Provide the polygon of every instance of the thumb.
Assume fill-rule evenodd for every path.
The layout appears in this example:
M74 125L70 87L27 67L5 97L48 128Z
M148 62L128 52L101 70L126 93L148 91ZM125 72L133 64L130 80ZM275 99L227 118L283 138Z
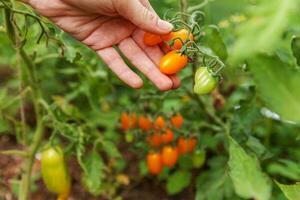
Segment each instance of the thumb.
M150 10L140 3L140 1L136 0L132 0L130 1L122 1L125 3L121 3L119 11L119 14L130 21L138 27L146 31L153 32L151 33L164 34L168 33L173 30L173 25L170 23L159 18L159 16L154 12Z

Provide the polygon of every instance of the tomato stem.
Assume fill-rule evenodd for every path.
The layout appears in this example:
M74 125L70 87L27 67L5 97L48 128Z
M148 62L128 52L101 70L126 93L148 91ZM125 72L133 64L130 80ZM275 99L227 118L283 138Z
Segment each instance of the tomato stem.
M24 50L23 48L24 44L19 32L18 28L13 24L14 19L14 13L10 7L11 3L9 0L4 9L5 27L6 25L7 34L12 44L16 51L19 58L21 59L22 63L20 66L23 67L25 74L28 78L28 85L30 86L32 95L32 100L36 117L36 129L28 151L28 155L25 159L25 162L23 168L22 180L21 183L19 196L19 200L28 200L30 191L32 166L35 159L35 155L40 145L44 130L44 123L42 118L41 107L39 101L41 98L41 93L38 86L39 85L36 76L36 69L35 65Z

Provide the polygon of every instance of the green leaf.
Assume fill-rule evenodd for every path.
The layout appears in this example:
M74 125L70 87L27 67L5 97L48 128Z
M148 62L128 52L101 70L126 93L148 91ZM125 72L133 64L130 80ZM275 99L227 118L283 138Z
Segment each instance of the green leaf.
M179 157L178 163L181 169L183 169L188 170L193 168L193 163L192 156L190 155L183 155Z
M215 54L221 59L225 61L227 59L228 55L227 49L225 44L220 34L218 27L214 26L210 25L212 26L208 26L205 30L206 35L203 42L212 49Z
M287 64L282 62L278 57L273 57L260 55L253 59L249 62L250 66L250 70L252 71L257 87L260 96L265 102L272 110L280 115L283 120L293 121L300 123L300 92L299 88L300 82L300 72L294 69Z
M300 68L300 37L296 36L298 37L293 37L291 44L292 51L295 58L296 58L297 64Z
M251 156L247 154L244 150L236 141L229 137L229 152L230 156L228 164L230 169L229 174L232 180L234 187L235 191L240 197L248 199L253 198L257 200L266 200L270 199L271 191L272 190L271 183L268 177L262 172L258 162L256 158Z
M167 181L167 190L168 194L172 195L176 194L180 192L190 184L191 180L191 173L187 171L177 171L169 177Z
M280 184L280 183L276 181L276 183L282 191L288 200L299 200L300 198L300 183L297 183L293 185L288 185Z
M273 1L265 0L260 0L258 4L251 7L252 9L250 12L250 19L240 26L238 30L238 38L233 48L232 57L231 57L233 61L241 60L252 56L260 52L273 50L279 42L280 38L283 33L291 24L295 18L298 9L299 11L299 4L298 0L271 0Z
M83 175L83 181L84 185L88 191L92 194L96 196L100 195L102 186L102 181L104 177L103 170L104 165L102 159L98 153L94 151L92 151L92 152L88 154L84 160L84 164L86 169L88 169L86 171Z
M121 155L116 146L113 142L106 140L102 142L103 146L103 150L107 153L109 157L114 158L121 157Z

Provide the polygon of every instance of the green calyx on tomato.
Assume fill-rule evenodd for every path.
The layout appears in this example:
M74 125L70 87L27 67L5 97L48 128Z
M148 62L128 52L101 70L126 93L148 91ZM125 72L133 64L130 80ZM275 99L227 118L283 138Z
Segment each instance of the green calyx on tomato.
M194 152L193 155L193 164L194 168L200 168L204 165L206 158L206 152L203 150L198 150Z
M202 95L207 94L213 91L216 87L218 82L216 77L213 76L209 71L207 67L201 67L199 68L198 68L195 75L195 79L194 92L197 94Z
M54 146L56 147L50 147L45 149L41 154L41 171L43 180L48 190L61 196L68 196L71 186L70 176L67 169L65 162L63 151L59 146Z

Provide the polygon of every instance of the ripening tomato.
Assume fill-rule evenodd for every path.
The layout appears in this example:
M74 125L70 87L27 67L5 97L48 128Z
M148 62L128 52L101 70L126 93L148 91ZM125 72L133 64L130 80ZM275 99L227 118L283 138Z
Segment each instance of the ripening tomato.
M191 153L193 152L197 144L197 140L194 136L193 138L189 138L188 143L188 152Z
M171 168L175 165L178 159L178 154L177 149L172 147L173 146L166 146L164 147L163 148L161 153L162 161L163 165L168 167Z
M143 40L144 38L144 44L146 44L148 46L153 46L157 45L162 42L162 39L160 35L152 34L154 33L145 32L144 36Z
M156 148L160 146L162 142L161 139L161 135L159 133L155 133L147 137L147 141L149 145L149 146L154 147Z
M174 137L174 133L173 132L171 129L167 128L163 134L161 136L161 141L165 144L167 144L173 141Z
M146 116L140 116L139 119L139 126L142 130L147 131L150 129L151 129L152 125L151 119Z
M121 128L124 132L125 131L129 130L130 126L130 119L129 115L125 112L124 111L121 115L120 122L121 120Z
M137 123L137 117L136 113L131 113L130 116L130 128L135 128Z
M57 194L61 197L66 197L68 196L70 191L71 185L70 177L65 163L64 156L62 149L60 147L56 146L57 147L51 147L44 150L41 154L41 172L43 180L46 186L49 191Z
M181 127L183 123L183 118L181 114L179 113L175 114L177 115L172 116L170 120L172 125L177 128L181 128Z
M147 158L147 166L150 173L155 175L159 174L162 170L162 168L163 168L161 155L162 154L153 152L151 153L152 152L148 153Z
M154 123L155 127L155 128L160 129L164 129L165 127L165 121L163 117L162 116L158 116L155 121Z
M217 84L217 79L208 71L207 67L202 67L198 68L195 75L195 79L194 92L197 94L202 95L207 94L211 92L216 88Z
M185 67L186 66L188 62L188 58L186 55L182 54L179 51L175 51L175 50L168 53L160 59L160 71L165 74L170 75L175 74Z
M168 34L164 35L161 37L163 41L168 42L172 41L173 39L173 45L172 45L167 48L172 49L180 50L185 42L186 42L188 38L188 40L193 41L194 39L193 34L191 33L186 29L179 29L181 30L171 32Z
M180 154L184 154L193 152L196 146L197 142L196 138L188 138L180 137L178 140L178 150Z

